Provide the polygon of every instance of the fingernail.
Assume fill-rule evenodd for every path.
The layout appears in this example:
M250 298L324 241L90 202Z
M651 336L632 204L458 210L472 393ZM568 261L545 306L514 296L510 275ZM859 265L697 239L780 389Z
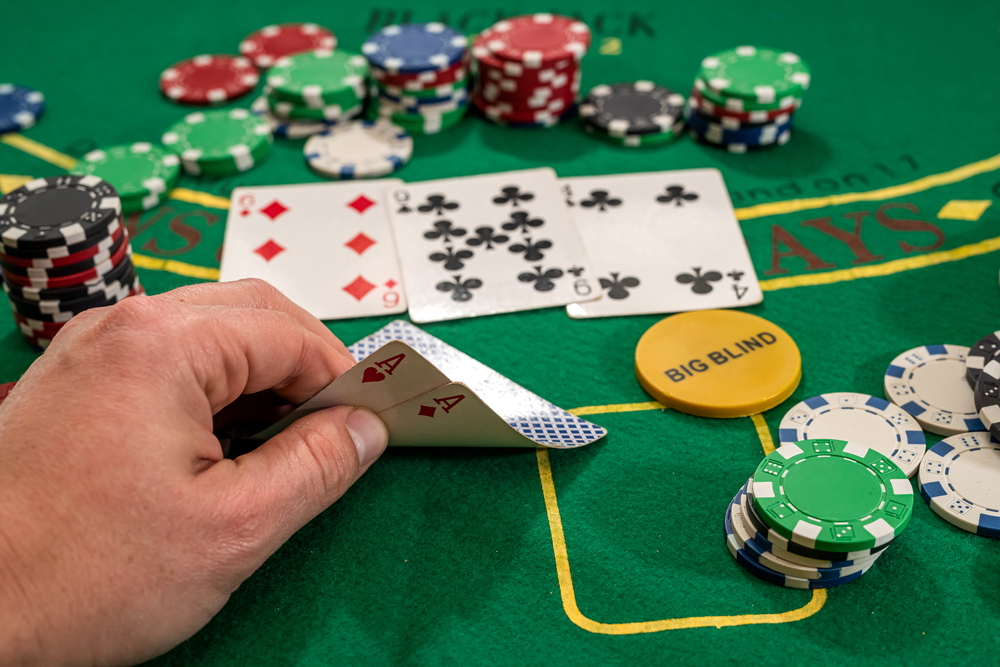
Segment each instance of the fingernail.
M363 468L378 458L387 446L388 438L387 429L381 420L371 411L363 408L357 408L348 415L346 422L346 426L357 449L361 468Z

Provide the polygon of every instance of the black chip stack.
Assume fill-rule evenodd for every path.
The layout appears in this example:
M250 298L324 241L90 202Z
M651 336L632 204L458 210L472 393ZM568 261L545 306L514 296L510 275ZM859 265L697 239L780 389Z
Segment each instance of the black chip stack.
M111 305L129 296L143 292L131 259L131 252L118 194L113 186L96 176L71 175L36 179L0 198L0 275L14 317L26 341L39 350L46 348L61 327L75 315L87 309Z

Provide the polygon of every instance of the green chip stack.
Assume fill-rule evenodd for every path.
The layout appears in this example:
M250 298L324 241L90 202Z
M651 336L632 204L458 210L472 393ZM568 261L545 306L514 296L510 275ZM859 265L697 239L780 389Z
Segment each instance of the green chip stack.
M809 439L783 445L769 454L730 504L725 516L726 541L731 554L740 565L760 579L785 587L811 589L839 586L861 576L907 526L913 511L914 496L911 484L902 470L885 454L863 445L835 439Z
M269 113L278 120L296 124L311 123L331 125L360 115L364 104L368 71L368 62L363 56L340 50L317 50L280 58L269 72L266 79L265 94Z
M793 114L801 105L804 92L809 86L811 78L809 67L796 53L754 46L740 46L713 54L703 59L689 99L686 118L692 135L699 140L725 148L729 151L741 153L786 143L790 140Z

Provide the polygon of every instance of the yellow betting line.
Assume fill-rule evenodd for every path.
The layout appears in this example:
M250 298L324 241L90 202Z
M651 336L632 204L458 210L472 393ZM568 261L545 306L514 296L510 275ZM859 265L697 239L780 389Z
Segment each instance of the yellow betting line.
M132 259L134 266L148 270L164 271L187 277L205 280L217 281L219 277L219 269L189 264L170 259L159 258L133 253Z
M68 171L76 165L77 160L73 158L17 133L0 134L0 142L7 144L24 152Z
M807 274L759 281L762 291L773 291L797 287L829 284L865 278L881 277L907 271L960 260L1000 250L1000 237L993 238L947 250L893 260L878 264L813 274Z
M878 201L895 198L924 191L932 188L959 182L980 174L1000 169L1000 153L990 158L959 167L950 171L924 177L907 183L866 192L852 193L767 203L736 209L737 219L746 220L768 216L780 215L800 211L840 205L862 201Z
M567 547L553 478L548 449L539 447L536 451L538 467L549 525L560 592L564 610L569 619L580 628L592 633L608 635L629 635L695 628L712 627L717 628L748 625L789 623L799 621L816 614L824 605L827 599L827 590L815 589L809 602L802 607L785 612L766 614L751 614L720 616L704 616L620 623L605 623L588 618L580 611L576 599ZM766 455L775 448L765 421L760 415L753 415L752 421ZM644 406L649 404L637 403L612 406L593 406L569 411L575 414L596 414L600 412L625 412L614 408L625 406ZM652 409L647 407L632 407L633 410Z

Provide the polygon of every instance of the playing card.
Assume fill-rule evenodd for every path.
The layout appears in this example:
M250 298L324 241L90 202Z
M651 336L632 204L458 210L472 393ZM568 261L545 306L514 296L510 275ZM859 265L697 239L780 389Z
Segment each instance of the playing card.
M592 260L604 299L570 304L566 311L575 318L675 312L752 305L764 299L721 173L715 169L685 170L560 179L564 197Z
M543 446L555 448L572 448L592 443L607 434L604 428L575 416L527 390L499 373L408 322L396 320L372 335L352 345L348 350L360 363L392 340L403 341L447 376L463 385L513 431L524 438L513 438L509 444L486 445L479 437L478 431L462 434L463 445L504 446ZM430 400L441 398L436 388ZM419 397L429 406L434 405L427 397ZM433 441L420 443L426 445L442 444ZM490 438L499 437L491 431Z
M316 317L325 320L400 313L406 310L394 240L388 222L385 192L402 184L398 178L335 183L237 188L232 193L221 261L220 282L252 277L264 279Z
M318 409L340 405L365 407L377 413L388 426L391 446L455 446L572 448L595 442L606 434L605 429L566 412L477 361L409 323L397 320L348 348L358 363L283 420L252 437L257 440L264 440L278 433L295 420Z
M428 322L556 306L599 296L587 256L561 196L554 171L546 168L408 184L392 189L389 194L390 218L399 248L411 319L416 322Z

